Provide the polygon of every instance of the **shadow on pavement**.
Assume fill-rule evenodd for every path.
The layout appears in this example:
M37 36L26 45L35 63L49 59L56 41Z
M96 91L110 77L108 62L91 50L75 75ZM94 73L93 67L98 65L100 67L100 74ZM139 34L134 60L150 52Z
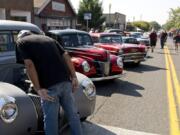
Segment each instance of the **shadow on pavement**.
M116 135L116 134L105 128L90 122L87 121L82 123L83 135ZM70 135L69 126L62 132L62 135Z
M117 93L126 95L138 97L142 97L142 95L136 90L144 90L144 87L141 86L130 82L117 79L112 82L112 81L101 82L95 83L97 92L96 90L97 95L105 96L110 97L113 93Z
M148 72L160 70L166 70L166 68L163 68L154 66L148 65L141 63L140 65L136 67L132 64L130 64L123 68L128 71L141 73L146 72Z
M148 59L151 59L155 57L149 55L145 57Z

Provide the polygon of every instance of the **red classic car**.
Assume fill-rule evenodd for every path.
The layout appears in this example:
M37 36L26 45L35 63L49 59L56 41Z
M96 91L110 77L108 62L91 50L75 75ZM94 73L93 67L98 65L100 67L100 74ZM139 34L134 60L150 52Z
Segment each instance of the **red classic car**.
M144 45L140 45L125 43L123 43L122 38L120 34L112 33L90 33L91 36L93 40L95 46L101 48L108 50L112 54L114 54L122 57L124 63L125 62L132 62L139 66L140 62L145 60L145 58L147 51L147 47Z
M86 75L93 81L99 81L104 80L115 79L121 77L123 74L123 65L122 58L111 54L106 50L104 49L95 47L90 36L87 32L71 29L67 29L65 30L51 30L46 33L46 35L51 37L55 39L62 44L65 49L71 55L76 71L80 72ZM87 66L82 69L79 68L81 66ZM86 61L87 62L82 62L82 61Z

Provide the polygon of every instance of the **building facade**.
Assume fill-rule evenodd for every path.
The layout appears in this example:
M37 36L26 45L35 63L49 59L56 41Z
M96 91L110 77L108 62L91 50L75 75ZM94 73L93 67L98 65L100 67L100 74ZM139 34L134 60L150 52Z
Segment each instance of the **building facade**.
M106 27L111 28L119 29L123 31L125 30L126 24L126 15L116 12L112 14L108 13L110 14L106 13L108 14L104 14L102 15L106 18L105 25Z
M57 29L72 28L76 28L76 15L75 11L72 6L70 1L68 0L34 0L35 24L39 26L43 31L46 31L52 29Z
M34 15L33 0L0 0L0 19L3 20L13 20L29 22L33 23L34 21Z

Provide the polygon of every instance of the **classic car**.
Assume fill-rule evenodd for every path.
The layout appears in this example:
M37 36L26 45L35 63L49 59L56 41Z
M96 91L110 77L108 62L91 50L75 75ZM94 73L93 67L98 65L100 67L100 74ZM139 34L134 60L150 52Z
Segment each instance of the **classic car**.
M122 37L123 44L124 43L134 44L138 45L139 43L137 39L133 37L123 36Z
M18 31L23 29L30 30L35 33L40 34L42 33L38 27L32 24L23 22L11 21L0 21L0 81L0 135L38 135L43 134L43 116L40 99L33 89L33 87L26 74L25 69L23 64L15 62L17 61L15 43ZM96 94L96 89L93 83L89 78L84 75L80 73L76 72L78 78L79 84L79 89L74 93L75 100L81 120L85 120L89 116L92 114L95 108ZM60 125L59 129L62 130L63 126L68 123L62 108L58 108L60 109Z
M110 51L110 53L117 55L122 57L124 63L128 62L132 62L139 66L140 62L145 60L145 58L147 51L147 47L143 45L138 45L138 46L134 44L123 43L122 38L123 37L119 34L111 33L92 33L90 34L94 42L94 44L96 47L103 48Z
M140 44L144 44L145 45L149 48L150 44L150 40L149 37L144 35L140 32L130 32L129 36L137 39L137 40Z
M85 60L93 67L95 67L96 71L97 72L93 75L88 75L92 81L100 81L104 80L115 79L121 77L123 74L123 67L122 58L114 55L111 55L108 51L101 48L94 47L93 44L92 40L90 36L87 32L82 31L73 29L67 29L63 30L51 30L46 33L49 36L55 39L64 46L65 50L67 50L69 54L73 57L77 57L81 58Z

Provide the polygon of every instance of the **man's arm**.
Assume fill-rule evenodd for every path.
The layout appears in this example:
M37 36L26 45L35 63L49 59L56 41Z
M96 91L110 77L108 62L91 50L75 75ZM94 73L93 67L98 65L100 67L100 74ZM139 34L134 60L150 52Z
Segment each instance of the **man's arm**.
M31 62L33 61L29 59L25 59L24 62L25 66L27 70L27 73L29 78L33 84L33 86L35 90L42 99L50 101L53 101L54 99L53 97L49 96L47 92L49 91L45 90L47 89L41 88L39 81L38 75L35 67L33 62Z
M69 54L66 52L64 52L63 56L67 65L70 72L73 89L73 93L75 89L76 90L78 87L78 81L76 76L75 69L72 62L71 61Z
M27 70L27 73L29 78L33 84L34 89L37 91L41 89L39 82L39 81L36 69L35 68L34 63L31 61L33 60L27 59L25 61L24 59L25 66Z

